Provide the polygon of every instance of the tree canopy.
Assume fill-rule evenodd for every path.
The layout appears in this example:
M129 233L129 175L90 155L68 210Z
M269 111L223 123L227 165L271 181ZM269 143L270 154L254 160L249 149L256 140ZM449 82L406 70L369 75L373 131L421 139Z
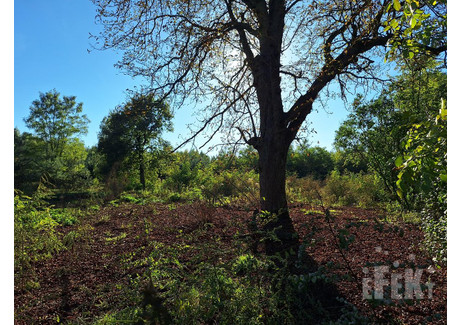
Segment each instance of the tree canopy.
M384 46L391 40L401 40L418 34L422 25L430 25L446 9L441 0L437 3L412 1L412 6L400 5L398 1L333 1L267 1L263 0L183 1L134 1L122 0L110 1L93 0L98 9L97 21L105 27L104 32L96 37L98 46L105 49L112 48L124 50L124 56L117 66L133 76L145 76L150 83L150 88L163 96L175 95L175 99L183 101L187 96L202 102L203 96L212 97L205 121L213 129L224 126L239 127L254 144L256 139L263 137L265 127L270 127L262 116L259 126L256 119L266 110L260 108L262 101L270 99L261 88L276 85L274 91L279 92L278 109L267 115L271 121L272 114L287 130L293 138L311 109L309 102L315 101L319 93L331 80L336 79L344 89L350 81L366 81L373 76L374 61L368 51L377 46ZM441 39L443 25L437 24L426 28L425 36L419 45L428 44L433 52L438 53L446 48ZM223 121L224 114L233 117L228 124ZM430 11L432 19L425 18Z
M46 142L46 146L47 154L53 157L61 156L66 142L72 136L86 133L89 120L85 114L82 115L83 103L76 103L76 96L66 96L60 97L60 93L54 89L45 93L40 92L39 99L33 101L30 110L29 116L24 119L26 126L35 131L36 135Z
M145 187L145 159L144 155L146 151L153 149L160 140L159 135L166 130L172 130L172 126L171 122L172 116L168 105L155 99L152 94L137 94L130 99L126 104L118 107L102 120L99 136L98 148L100 152L104 154L106 158L106 175L117 161L120 163L127 158L139 167L140 181L144 189Z

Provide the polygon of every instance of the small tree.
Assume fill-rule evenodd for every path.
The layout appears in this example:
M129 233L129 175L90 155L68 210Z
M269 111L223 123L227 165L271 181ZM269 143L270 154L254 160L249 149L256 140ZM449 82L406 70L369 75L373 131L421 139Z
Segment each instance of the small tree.
M144 190L145 188L145 169L146 167L145 154L148 150L152 150L160 141L159 135L165 130L172 130L172 126L171 122L172 116L168 105L155 99L152 94L143 95L139 93L133 97L125 104L117 108L106 117L102 122L99 137L98 150L106 156L106 174L116 162L122 162L127 158L138 166L139 176L139 180Z
M81 115L83 107L83 103L76 103L76 96L64 96L61 100L60 95L56 90L52 90L46 93L40 93L40 98L33 101L30 109L30 113L28 117L24 119L27 127L35 131L36 135L46 142L46 153L48 157L52 158L61 157L66 141L74 135L82 134L86 134L89 121L86 115Z

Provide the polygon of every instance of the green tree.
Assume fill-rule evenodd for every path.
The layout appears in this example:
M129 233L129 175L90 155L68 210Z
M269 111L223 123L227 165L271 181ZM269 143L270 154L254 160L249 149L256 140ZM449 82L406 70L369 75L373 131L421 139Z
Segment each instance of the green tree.
M80 189L89 187L91 178L91 175L85 164L88 154L83 142L77 138L67 140L63 147L61 156L57 158L53 161L53 166L54 172L52 172L53 178L55 185L62 189Z
M311 147L299 146L298 148L290 150L287 161L287 171L296 175L300 178L308 176L311 176L316 179L320 180L324 180L328 174L334 169L334 163L332 155L325 148L317 147Z
M45 149L46 145L44 141L37 137L27 132L21 133L19 129L15 128L14 131L14 187L28 194L32 194L37 188L41 177L45 171L46 168L45 163L46 159L45 154Z
M176 159L173 170L172 169L167 182L172 190L176 191L180 194L192 184L197 179L198 175L198 169L201 167L199 162L195 163L189 158L193 158L186 152L176 154Z
M116 162L122 163L124 159L128 159L130 163L134 163L138 168L140 183L145 190L145 184L146 152L151 151L161 143L160 134L166 130L172 130L172 126L171 122L172 116L168 105L163 102L156 100L152 94L137 94L130 99L127 103L122 106L118 107L113 111L102 121L99 135L98 150L106 156L106 163L105 174L107 174Z
M123 59L116 65L132 75L146 77L152 89L163 98L173 97L179 105L189 98L201 103L204 96L210 96L209 105L202 110L206 116L202 130L210 127L214 135L219 128L227 126L239 132L240 140L254 147L259 155L260 191L260 209L279 215L266 228L272 230L276 229L280 242L267 241L267 251L272 253L297 242L293 239L294 228L287 209L286 190L286 162L289 148L321 93L335 79L343 90L352 83L365 81L374 76L373 70L372 49L384 47L395 34L385 29L386 23L399 14L398 8L388 6L394 1L325 0L321 1L271 0L172 1L168 0L151 1L117 0L111 1L93 0L97 7L97 21L104 25L104 29L97 39L102 49L120 49L124 51ZM224 123L224 116L230 117L230 123Z
M427 246L432 254L439 260L445 260L447 252L447 109L445 101L442 97L439 112L433 110L429 118L412 124L403 142L404 148L404 154L396 158L395 164L399 171L397 181L398 195L403 198L412 192L416 192L416 209L422 213L423 228L426 234Z
M428 67L415 69L408 67L402 68L402 74L394 80L390 86L375 100L368 102L363 101L362 97L356 97L351 113L336 132L335 147L346 152L360 155L379 176L382 180L388 192L406 208L411 209L415 205L414 196L417 192L411 191L406 192L404 196L398 194L398 187L396 183L398 179L398 172L395 168L394 163L397 157L404 155L405 148L401 145L405 140L408 132L414 124L426 121L431 119L441 98L445 98L447 91L447 81L446 74L438 69L433 62L427 62Z
M238 156L237 163L238 161L238 168L241 169L248 171L248 170L252 170L258 173L258 158L257 151L252 147L248 146L243 149L239 151Z
M85 161L85 165L89 172L92 179L98 179L102 176L100 168L101 169L104 159L103 155L98 151L97 145L95 145L91 147L86 149L87 153L87 156Z
M361 155L362 159L368 162L370 168L377 173L382 180L387 191L408 208L409 202L401 199L396 194L396 173L394 170L394 159L402 152L400 144L407 130L407 120L402 112L395 106L390 93L386 91L377 99L370 102L364 101L363 97L359 96L355 99L352 108L352 112L339 128L336 132L334 147L349 154Z
M395 14L385 23L385 30L390 30L395 35L389 41L389 50L386 55L386 59L394 60L398 61L402 58L412 60L423 60L426 55L436 56L447 51L447 0L393 0L387 10L394 10Z
M64 96L61 100L60 95L55 89L45 93L40 93L39 99L33 101L30 110L29 116L24 119L27 127L35 131L35 134L47 143L46 150L47 157L54 158L61 156L66 142L70 138L76 135L86 133L89 120L86 115L82 114L83 104L76 102L76 96Z
M368 163L363 156L358 153L351 151L337 150L333 152L334 168L336 170L341 174L347 173L359 173L364 172L365 174L368 170Z

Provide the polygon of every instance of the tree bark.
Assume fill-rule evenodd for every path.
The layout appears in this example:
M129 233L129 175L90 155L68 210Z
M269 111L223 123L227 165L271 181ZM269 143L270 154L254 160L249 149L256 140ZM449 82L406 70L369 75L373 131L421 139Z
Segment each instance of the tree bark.
M138 137L137 140L138 159L139 167L139 179L142 186L142 188L145 192L146 185L145 176L145 169L144 150L144 145L141 141L140 137Z
M264 141L264 143L259 149L260 190L261 210L268 213L268 221L263 228L266 232L273 232L280 241L268 239L265 242L265 250L268 255L282 254L292 249L296 250L298 247L298 242L295 230L289 214L285 186L286 182L285 171L287 156L290 143L281 137L271 137L270 141Z
M145 176L145 171L144 160L142 156L140 163L139 162L139 167L140 183L142 184L142 188L145 192L146 185Z
M284 252L298 247L298 241L288 209L285 186L286 180L285 174L287 155L292 140L288 129L285 124L285 116L281 92L280 61L282 40L284 25L284 5L282 1L269 2L269 15L262 17L267 20L267 24L262 24L263 35L260 40L260 54L255 57L251 66L254 78L254 84L257 94L260 111L260 136L253 145L257 149L259 156L259 166L260 198L261 210L269 213L262 229L268 233L274 233L278 240L272 239L265 239L265 250L268 255L274 255L280 252L284 257Z

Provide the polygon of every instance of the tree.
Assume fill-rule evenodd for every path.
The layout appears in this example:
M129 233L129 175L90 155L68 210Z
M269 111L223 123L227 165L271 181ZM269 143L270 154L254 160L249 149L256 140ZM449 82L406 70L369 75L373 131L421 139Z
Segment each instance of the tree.
M334 162L334 169L338 171L340 174L349 173L366 173L368 170L368 163L363 156L356 152L350 151L341 150L339 149L332 153L333 158Z
M447 36L447 13L446 8L447 4L447 0L394 0L392 5L395 10L401 13L390 20L386 22L385 30L391 30L394 35L389 41L389 50L386 54L386 59L395 60L406 59L411 60L426 56L427 54L436 56L441 53L446 54L447 47L446 34ZM429 7L429 12L423 9ZM446 55L444 55L444 60L446 60Z
M375 100L367 103L362 96L358 96L353 103L352 112L339 128L336 132L335 141L335 147L350 154L357 154L361 156L363 160L367 161L370 167L381 179L388 193L389 193L402 204L408 207L409 201L403 200L397 196L396 179L397 172L394 169L394 159L403 152L399 146L407 131L407 114L405 115L396 107L390 94L387 90Z
M395 164L399 171L397 183L399 197L405 197L409 191L417 193L417 209L421 212L423 228L426 234L427 247L437 259L446 261L447 247L447 109L445 101L442 97L439 111L433 110L431 117L413 124L404 140L404 155L396 158Z
M308 176L311 176L316 179L320 180L324 180L329 173L333 170L334 162L331 153L324 148L318 147L309 147L301 146L295 149L291 149L287 160L287 171L296 174L300 178Z
M44 181L55 186L60 189L75 189L84 187L89 185L90 175L88 170L84 164L87 156L86 150L83 143L77 138L72 138L66 141L62 147L62 154L58 157L51 157L46 154L47 143L42 139L26 132L22 133L16 128L14 136L15 184L15 188L20 190L30 195L37 189L40 182Z
M197 102L210 95L210 105L202 111L206 116L198 133L209 127L213 135L223 126L239 131L239 139L254 147L259 155L260 189L260 205L262 210L279 215L266 225L267 230L278 229L276 233L281 240L281 245L267 240L267 253L275 252L297 243L293 238L294 228L287 209L285 182L286 159L290 145L297 135L319 95L333 80L337 81L343 93L347 91L347 82L365 82L374 77L371 51L379 46L383 47L394 35L390 29L384 30L388 22L403 15L389 0L377 1L336 0L312 1L255 0L187 1L160 0L154 1L116 0L112 1L93 0L97 7L97 21L104 25L104 31L95 39L102 49L124 49L123 59L116 64L132 76L147 76L152 90L162 98L173 97L178 105L193 97ZM420 6L424 10L430 10L428 6Z
M36 189L45 168L44 163L46 159L45 154L45 148L46 144L40 138L36 137L29 133L25 132L21 133L16 127L14 130L14 187L28 194L32 194Z
M404 195L398 195L398 172L395 168L396 157L403 156L406 149L400 144L406 141L407 134L414 124L419 124L432 119L437 113L440 99L446 97L447 91L447 75L439 69L433 61L427 61L424 68L416 63L416 69L412 66L403 66L401 75L395 78L391 85L376 99L370 102L364 101L362 97L358 96L353 104L352 111L336 132L335 143L336 148L349 153L359 154L379 176L383 182L387 191L407 209L412 209L415 203L413 195L417 195L417 191L406 191Z
M61 156L54 160L53 165L53 171L51 171L56 185L60 188L67 189L81 190L82 188L86 188L90 186L91 175L85 163L86 162L88 153L82 141L77 138L71 138L64 145Z
M81 115L83 107L82 103L76 104L76 96L64 96L61 100L60 95L56 90L52 90L46 93L40 93L40 98L33 101L30 109L30 113L28 117L24 119L27 127L35 131L36 135L46 142L46 153L48 157L53 158L61 156L66 142L72 136L86 133L89 120L86 115Z
M164 130L172 130L172 126L171 122L172 116L168 105L155 99L152 94L137 94L130 99L127 103L119 107L109 114L101 123L101 130L99 136L98 148L101 153L105 154L107 165L106 172L117 162L121 162L127 157L138 166L139 176L139 181L145 191L145 155L146 151L151 150L162 140L159 137Z

